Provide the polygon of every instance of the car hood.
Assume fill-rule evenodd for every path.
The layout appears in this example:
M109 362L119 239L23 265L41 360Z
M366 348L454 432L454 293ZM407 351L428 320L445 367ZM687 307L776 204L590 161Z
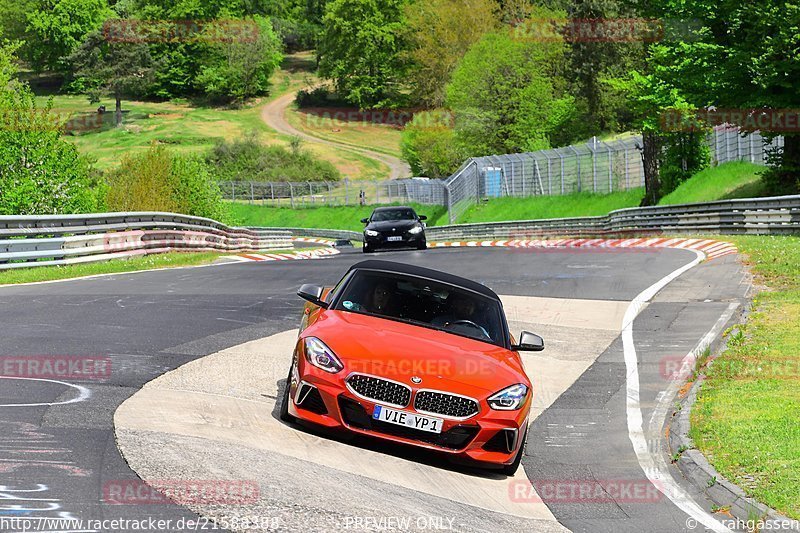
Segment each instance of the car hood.
M415 220L401 220L397 221L386 221L370 222L365 229L369 229L377 231L389 231L393 228L395 228L399 231L406 231L412 228L419 223Z
M303 332L303 336L314 336L322 340L343 362L346 373L357 372L388 378L413 387L440 390L481 398L517 383L531 385L515 353L502 347L432 329L387 319L343 311L326 310L315 323ZM412 377L422 378L422 382L418 384L411 382Z

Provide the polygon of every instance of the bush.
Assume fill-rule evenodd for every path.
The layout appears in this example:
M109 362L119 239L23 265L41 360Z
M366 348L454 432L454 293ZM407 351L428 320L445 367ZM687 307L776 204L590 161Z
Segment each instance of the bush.
M0 215L63 214L92 212L102 207L98 197L98 187L92 176L88 161L80 156L75 146L62 139L62 122L51 110L51 103L42 108L38 108L28 85L16 81L14 47L0 45Z
M256 134L252 133L244 137L230 142L226 141L218 142L205 159L212 167L217 178L222 181L336 181L342 178L337 169L331 163L317 159L313 154L301 148L299 143L293 143L292 149L281 146L264 146Z
M120 166L107 174L108 189L107 196L107 206L112 211L154 211L173 212L225 221L226 216L219 187L203 161L195 156L174 155L163 146L153 144L145 153L123 156Z
M454 131L449 123L451 115L446 109L433 111L416 113L412 121L408 123L402 133L401 146L403 157L410 165L414 174L418 176L426 176L432 178L443 178L451 175L468 156L467 152L458 143Z
M302 89L297 92L295 100L299 108L318 107L345 107L350 105L340 99L337 94L332 92L325 86L308 89Z
M238 103L255 96L267 94L270 87L270 78L282 61L281 44L268 19L257 16L250 19L243 19L243 23L252 23L258 28L257 35L254 39L234 39L217 43L211 47L210 60L200 71L195 83L204 93L213 98L233 101Z

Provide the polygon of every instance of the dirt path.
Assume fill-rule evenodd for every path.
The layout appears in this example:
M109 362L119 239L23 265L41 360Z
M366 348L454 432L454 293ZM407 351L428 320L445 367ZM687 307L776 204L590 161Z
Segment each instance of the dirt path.
M356 152L387 165L390 169L390 173L386 178L391 179L405 178L411 176L411 170L406 162L398 158L364 148L355 147L349 144L343 144L313 136L296 129L287 121L285 113L287 108L292 104L295 98L295 94L291 92L270 102L263 107L261 116L265 123L270 127L280 133L288 135L297 136L310 143L333 146L345 151Z

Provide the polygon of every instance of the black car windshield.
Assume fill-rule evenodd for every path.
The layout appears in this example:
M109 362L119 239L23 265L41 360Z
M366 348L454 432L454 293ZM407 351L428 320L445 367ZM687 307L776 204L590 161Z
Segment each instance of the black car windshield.
M392 221L411 220L415 220L416 216L413 210L409 209L392 209L388 210L375 211L372 215L371 220L373 222Z
M463 288L423 278L394 273L364 270L357 270L337 298L335 309L383 317L436 329L505 347L506 343L504 322L500 302Z

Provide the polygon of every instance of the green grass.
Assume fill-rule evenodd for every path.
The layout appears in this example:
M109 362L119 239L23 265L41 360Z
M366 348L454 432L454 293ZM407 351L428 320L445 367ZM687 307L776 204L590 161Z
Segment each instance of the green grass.
M288 136L278 134L266 126L261 117L262 106L269 100L289 92L295 92L315 80L309 71L315 67L312 53L304 52L286 56L282 68L275 73L272 80L272 94L265 98L257 99L238 109L196 105L186 100L178 99L166 102L123 101L123 126L114 127L114 100L108 97L102 98L100 103L90 104L87 96L65 95L39 95L36 100L41 106L52 96L54 111L69 119L67 139L78 147L79 151L94 160L97 168L106 169L117 166L122 154L144 151L154 142L164 144L179 153L203 154L218 140L232 140L251 131L258 132L265 144L279 144L288 146L290 140ZM344 176L354 179L374 179L386 177L389 168L382 163L355 152L340 150L334 147L309 143L305 146L317 156L334 164ZM99 121L96 111L99 104L105 104L107 111Z
M233 219L239 224L245 226L322 228L361 231L364 226L359 220L369 217L374 207L370 206L358 206L314 207L294 209L281 207L272 207L234 203L229 206ZM429 206L414 204L408 204L416 210L418 214L428 216L427 225L433 226L447 223L447 216L445 208L441 206Z
M293 106L287 109L287 120L292 126L305 133L321 139L359 148L367 148L373 151L397 157L402 157L400 146L402 128L393 125L375 124L364 121L354 121L338 120L329 115L318 115ZM335 113L336 109L330 109L329 113Z
M692 413L692 427L690 435L698 447L724 476L744 488L749 495L793 518L800 519L800 237L729 237L725 240L733 241L747 257L759 283L770 288L754 299L753 311L743 329L743 335L729 336L729 349L713 362Z
M60 266L53 266L7 270L0 271L0 285L25 283L56 280L104 274L120 273L159 268L190 266L206 264L210 263L224 255L216 252L169 252L169 253L100 262Z
M604 215L613 210L639 206L644 190L642 188L608 194L577 193L560 196L554 196L519 198L502 198L492 199L470 207L459 219L459 223L517 220L524 220ZM706 169L698 173L660 201L660 205L666 205L712 201L735 198L756 197L765 193L759 174L765 167L746 162L733 162Z
M766 167L747 162L733 162L714 167L708 168L698 173L682 184L674 191L660 200L660 205L669 205L739 198L759 197L765 195L765 190L760 178L760 174Z
M511 198L507 197L492 199L470 207L459 219L459 223L487 222L494 221L522 220L605 215L612 210L638 206L643 195L643 189L633 189L633 190L608 194L575 193L570 195L521 198Z

